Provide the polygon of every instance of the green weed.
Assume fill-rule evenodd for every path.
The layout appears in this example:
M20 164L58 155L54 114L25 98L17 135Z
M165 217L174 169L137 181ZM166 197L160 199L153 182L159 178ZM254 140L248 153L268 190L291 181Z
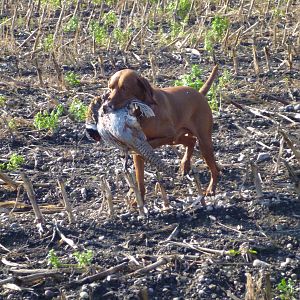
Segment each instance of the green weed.
M77 29L79 25L79 18L75 16L71 18L70 18L68 22L65 24L64 28L64 32L75 32Z
M178 17L182 20L186 17L191 7L191 3L193 3L189 0L179 0L178 3L177 8L177 12L176 12ZM167 10L169 14L173 14L176 8L176 1L171 1L167 7Z
M89 31L92 36L94 40L97 45L102 46L106 45L108 38L107 32L106 31L104 27L100 26L97 22L93 20L90 25Z
M47 257L47 261L48 261L47 263L49 267L59 268L60 267L63 265L59 258L56 254L54 250L55 249L51 249L48 254Z
M59 268L62 267L76 267L81 268L88 267L91 263L94 255L92 250L88 250L81 252L77 251L72 254L72 255L75 259L77 263L78 264L72 264L62 263L61 259L58 257L54 250L55 249L51 249L48 254L47 257L47 263L49 267Z
M207 94L208 101L210 106L213 111L217 111L219 110L222 94L221 92L223 88L227 86L231 81L231 77L230 73L226 70L225 70L222 75L219 79L219 83L218 84L214 83ZM185 74L179 79L181 80L176 80L174 84L177 86L188 86L193 88L197 90L200 90L204 83L201 79L202 74L202 70L200 69L198 65L193 65L191 69L191 73Z
M285 11L282 9L274 8L273 10L273 14L275 18L280 18L285 16Z
M44 39L42 44L44 51L49 52L53 51L54 47L54 35L52 34L48 34Z
M0 107L5 105L5 104L7 100L5 96L4 95L0 95Z
M169 26L170 28L170 35L172 38L173 39L177 37L182 35L183 33L183 28L181 24L180 23L173 20L173 22L172 20Z
M8 126L10 130L15 130L17 127L17 123L15 119L13 118L8 121Z
M114 11L109 11L109 12L105 14L103 18L104 24L106 27L113 26L117 23L117 16Z
M0 163L0 170L5 170L14 171L20 168L20 167L25 161L24 157L21 155L15 154L15 153L11 155L8 162L2 163Z
M202 75L202 71L198 65L192 65L191 72L187 74L185 74L179 79L181 80L176 80L174 84L177 86L188 86L193 88L197 90L200 90L204 83L203 82L200 78Z
M59 8L61 3L61 0L41 0L41 4L43 5L47 5L47 4L54 8Z
M87 109L87 107L83 102L76 98L72 101L72 102L69 108L69 112L73 117L76 121L85 121Z
M221 40L224 36L229 26L229 22L228 18L224 17L216 16L213 20L211 25L211 29L207 31L205 38L205 49L210 52L212 52L214 45Z
M59 124L59 117L62 115L63 111L63 107L60 103L51 113L46 112L48 111L38 112L34 117L34 121L33 123L36 128L40 130L45 129L52 131L56 130Z
M236 249L232 249L228 250L229 255L234 256L241 255L241 251L235 250ZM255 250L248 249L250 250L246 251L250 254L257 254L257 251Z
M112 5L116 3L116 0L105 0L105 3L107 5ZM104 3L104 0L92 0L92 3L95 5L100 5L103 1Z
M94 255L92 250L88 250L84 252L78 252L78 251L73 253L73 256L77 262L78 266L80 268L89 266L91 263Z
M281 300L296 300L296 295L295 282L290 279L287 282L285 278L283 278L277 286L277 290L280 292L279 296Z
M123 29L123 30L120 28L115 28L113 31L113 36L116 41L121 47L125 46L125 45L129 39L131 33L129 29Z
M81 84L79 83L81 83L78 75L71 71L67 72L64 78L67 84L72 87L76 87L77 86Z

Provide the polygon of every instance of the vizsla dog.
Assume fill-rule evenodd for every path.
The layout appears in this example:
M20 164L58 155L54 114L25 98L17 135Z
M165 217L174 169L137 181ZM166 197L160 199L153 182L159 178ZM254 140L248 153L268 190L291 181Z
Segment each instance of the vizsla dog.
M109 87L110 91L106 102L103 107L104 112L117 109L126 106L132 99L137 99L144 102L151 107L155 114L155 117L147 118L140 116L139 121L148 141L154 149L163 145L174 145L181 144L186 147L184 155L181 162L181 169L184 174L188 173L191 167L191 158L196 142L198 141L201 153L207 164L210 170L211 176L210 182L205 195L210 195L215 193L219 172L214 156L212 140L212 132L213 122L212 113L205 96L209 90L217 74L217 66L215 66L210 76L201 89L197 91L192 88L184 86L177 87L157 88L151 86L148 81L133 70L127 69L119 71L112 76L109 81ZM144 161L141 156L134 154L133 157L136 175L137 183L143 199L145 195L144 176Z

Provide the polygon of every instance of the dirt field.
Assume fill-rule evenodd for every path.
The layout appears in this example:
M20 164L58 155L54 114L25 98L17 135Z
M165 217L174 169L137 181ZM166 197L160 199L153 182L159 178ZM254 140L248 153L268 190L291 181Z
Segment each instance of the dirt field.
M0 7L0 290L0 299L266 299L300 299L300 66L300 1L133 1L47 1L2 0ZM213 136L216 158L222 170L216 196L206 198L207 207L201 205L193 175L182 177L178 171L182 148L165 147L157 150L158 155L174 170L174 177L160 174L170 202L169 210L163 209L162 195L157 190L155 169L146 164L147 216L142 219L136 210L127 208L126 201L129 188L124 178L116 174L123 168L122 156L118 150L94 142L86 136L84 121L69 109L76 98L83 109L93 98L106 92L108 78L119 69L133 68L158 86L169 86L191 71L192 65L198 65L203 72L200 79L205 81L216 61L219 65L220 73L210 100L215 107ZM23 180L26 175L32 182L36 200L43 214L44 223L38 227ZM205 164L196 150L194 164L203 189L208 185L209 175ZM108 181L113 195L114 216L110 217L100 182L102 177ZM70 225L58 181L64 182L75 220ZM47 116L53 117L48 129L41 128ZM54 119L59 106L62 110Z

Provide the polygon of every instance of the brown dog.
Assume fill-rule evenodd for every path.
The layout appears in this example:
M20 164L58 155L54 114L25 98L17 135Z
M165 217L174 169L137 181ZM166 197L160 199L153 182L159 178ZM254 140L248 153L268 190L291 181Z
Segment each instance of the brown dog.
M184 174L188 173L191 167L191 159L196 141L198 140L200 151L210 170L211 178L209 185L206 191L206 195L214 194L218 178L219 172L214 156L212 141L212 128L213 124L212 113L205 96L212 84L217 74L217 66L215 66L210 76L199 92L189 87L184 86L178 87L156 88L151 86L148 81L133 70L127 69L119 71L112 76L109 81L109 86L110 92L106 103L103 108L104 111L117 109L122 107L129 103L132 99L138 99L144 102L152 108L156 117L148 118L139 117L139 121L143 131L152 147L155 148L165 145L174 145L181 144L186 147L185 153L181 162L181 169ZM138 186L144 200L145 195L144 176L144 161L142 157L138 155L133 155L135 169Z

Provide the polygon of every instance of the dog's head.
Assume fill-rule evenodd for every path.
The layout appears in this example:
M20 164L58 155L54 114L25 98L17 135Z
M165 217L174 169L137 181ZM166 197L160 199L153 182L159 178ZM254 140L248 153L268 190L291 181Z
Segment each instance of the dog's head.
M108 97L104 106L104 110L115 110L123 107L128 104L131 100L136 99L143 102L149 106L157 103L153 98L153 90L151 86L147 80L134 71L129 69L124 69L116 73L110 78L108 86L110 90Z

